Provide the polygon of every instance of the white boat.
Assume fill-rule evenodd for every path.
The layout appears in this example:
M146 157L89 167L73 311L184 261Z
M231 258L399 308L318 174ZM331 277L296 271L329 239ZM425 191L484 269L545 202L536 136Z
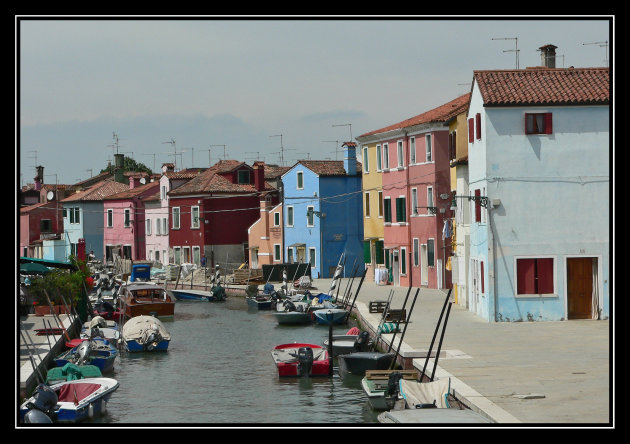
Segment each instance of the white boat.
M109 341L113 346L117 345L120 338L120 328L117 322L113 320L106 320L100 316L95 316L92 320L84 323L80 333L79 338L83 340L93 337L101 337Z
M362 387L368 399L370 406L375 410L388 410L392 409L399 398L399 379L404 378L410 380L417 380L418 374L417 370L367 370L366 375L361 381Z
M399 384L400 396L405 400L407 409L428 408L450 408L448 397L450 390L450 378L445 378L427 382L420 382L416 380L412 380L400 379Z
M147 315L141 315L132 318L125 323L122 330L122 340L126 348L130 352L153 351L167 351L171 339L171 335L160 320L153 316Z
M313 316L309 309L310 305L306 302L300 301L292 301L289 299L284 299L286 300L276 302L276 310L274 314L278 323L282 325L310 324L313 320Z

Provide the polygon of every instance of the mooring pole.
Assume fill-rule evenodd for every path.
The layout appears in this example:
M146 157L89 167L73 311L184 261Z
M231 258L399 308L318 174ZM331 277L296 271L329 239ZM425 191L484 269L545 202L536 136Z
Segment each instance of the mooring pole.
M328 339L329 347L329 376L333 376L333 323L332 321L333 317L332 313L329 309L327 313L326 312L326 317L328 321L329 325L329 341Z

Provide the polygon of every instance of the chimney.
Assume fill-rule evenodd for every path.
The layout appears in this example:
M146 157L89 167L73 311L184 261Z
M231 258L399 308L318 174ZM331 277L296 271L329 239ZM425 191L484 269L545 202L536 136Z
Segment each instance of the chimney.
M115 154L114 180L120 183L124 183L124 154Z
M269 197L265 195L266 196L260 195L260 216L262 227L262 235L269 238L269 227L270 223L269 218L269 213L270 201Z
M253 163L254 175L254 184L256 191L264 191L265 187L264 172L264 162L257 161Z
M44 167L42 166L37 166L36 168L37 174L35 178L34 177L35 185L35 190L39 191L40 189L41 191L41 186L44 182Z
M556 56L555 49L558 47L551 44L540 46L539 50L541 53L541 66L548 68L556 68L555 57Z
M174 164L172 163L164 163L162 166L162 171L163 173L170 172L174 172Z
M134 189L136 180L137 179L133 176L129 176L129 190Z
M356 164L356 143L352 142L344 142L341 147L345 147L344 160L344 168L347 175L352 176L357 175Z

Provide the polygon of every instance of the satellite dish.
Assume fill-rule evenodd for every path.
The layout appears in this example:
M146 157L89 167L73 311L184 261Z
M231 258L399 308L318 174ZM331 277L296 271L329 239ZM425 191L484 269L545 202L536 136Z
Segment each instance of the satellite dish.
M146 178L142 177L140 180L141 185L142 184L146 184Z
M47 196L48 201L49 200L54 200L54 193L53 191L49 191L46 196Z

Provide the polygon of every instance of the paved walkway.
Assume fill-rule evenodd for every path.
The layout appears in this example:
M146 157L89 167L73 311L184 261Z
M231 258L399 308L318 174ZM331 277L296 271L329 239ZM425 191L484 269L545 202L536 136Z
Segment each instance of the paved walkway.
M533 322L489 323L461 306L453 304L451 310L436 371L436 378L450 376L454 394L472 409L498 423L588 425L612 426L614 399L610 384L614 379L609 367L611 331L609 321L582 320L558 322ZM401 349L402 356L426 356L430 343L448 291L422 288L418 294ZM360 290L356 303L360 316L375 328L381 320L381 313L369 313L369 301L387 300L391 290L394 290L391 308L402 308L408 288L378 285L365 281ZM313 284L321 293L330 289L330 279L315 279ZM425 357L413 359L413 365L421 370L425 362ZM406 307L408 314L417 289L412 288ZM346 289L348 279L342 279L340 294ZM398 347L400 333L394 340L394 348ZM358 288L359 278L354 280L353 289ZM430 358L427 368L433 370L433 362ZM437 349L438 334L433 350Z

